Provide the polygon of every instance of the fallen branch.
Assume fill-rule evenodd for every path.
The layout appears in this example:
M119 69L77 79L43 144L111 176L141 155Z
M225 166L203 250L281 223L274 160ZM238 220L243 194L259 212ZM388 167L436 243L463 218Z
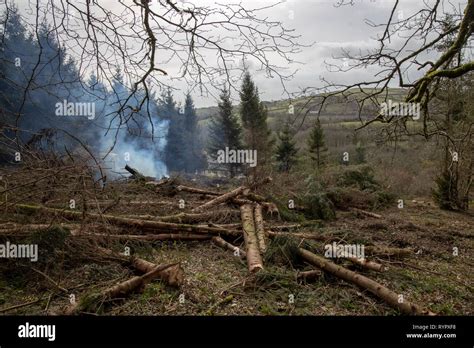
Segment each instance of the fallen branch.
M241 232L222 228L203 226L197 226L189 224L179 224L160 221L156 221L133 219L109 215L104 215L89 213L85 217L101 220L105 220L110 223L119 226L130 228L135 228L147 232L169 233L171 231L175 231L179 233L188 232L210 234L241 235ZM18 204L14 206L20 211L45 213L57 216L61 216L75 220L83 220L83 213L74 211L57 209L39 206L35 206Z
M145 180L145 176L142 174L137 170L127 165L126 164L124 169L128 171L135 179L140 180Z
M328 260L314 254L302 248L298 248L299 255L306 261L319 268L340 278L364 288L385 301L391 306L399 309L402 313L420 315L436 315L428 310L423 309L417 305L406 301L400 301L399 294L395 293L379 283L355 272L351 271Z
M127 240L150 241L175 240L207 240L212 238L212 235L196 234L189 234L185 233L181 234L176 233L174 234L166 234L150 235L152 234L144 235L130 235L116 234L94 233L84 233L80 235L80 237L97 238L110 238L120 240Z
M107 257L112 259L128 265L139 271L141 273L147 273L153 270L159 266L153 263L135 256L127 256L113 252L112 250L100 247L99 246L99 251ZM159 274L159 278L165 282L170 286L179 287L184 284L184 271L182 268L180 263L174 264L176 265L165 269Z
M247 258L246 257L246 252L238 247L231 244L220 237L216 236L215 236L211 238L211 241L216 245L222 248L232 251L234 255L238 256L243 259Z
M192 212L199 212L204 211L210 208L225 202L232 199L241 194L246 190L248 190L245 186L241 186L231 191L219 196L212 200L200 206L193 209L192 208Z
M350 210L360 214L363 215L379 219L382 218L382 215L381 215L356 208L350 208Z
M89 308L97 303L116 298L120 298L126 296L132 292L142 288L147 284L159 276L166 269L174 266L177 264L168 264L166 265L161 265L141 276L137 276L118 284L103 291L97 295L93 295L92 298L82 302L78 302L66 309L65 314L70 315L80 312Z
M353 257L348 257L347 259L353 263L367 269L376 271L381 272L388 270L388 268L384 266L383 265L366 259L362 259Z

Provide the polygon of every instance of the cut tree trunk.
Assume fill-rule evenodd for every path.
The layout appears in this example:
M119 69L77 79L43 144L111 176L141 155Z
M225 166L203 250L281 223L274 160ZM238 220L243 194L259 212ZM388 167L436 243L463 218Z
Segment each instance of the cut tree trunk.
M348 260L355 264L367 269L376 271L381 272L388 270L388 268L384 266L383 265L366 259L362 259L353 257L349 257Z
M179 224L160 221L155 221L134 219L126 218L110 215L91 214L86 214L86 217L93 218L99 220L106 220L107 222L118 226L130 228L136 228L145 232L162 233L168 233L171 231L179 233L187 232L190 233L219 234L230 235L241 235L241 231L235 231L222 228L203 226L197 226L189 224ZM62 216L74 220L83 220L83 212L57 209L39 206L24 205L18 204L14 206L21 212L38 212L50 214L56 216Z
M128 235L116 234L94 233L84 233L80 235L80 237L97 238L108 238L120 240L128 240L151 241L174 240L208 240L212 238L212 235L196 234L189 234L185 233L181 234L163 234L153 235L149 234L145 235Z
M232 251L235 255L241 257L239 258L245 259L246 257L246 252L238 247L231 244L220 237L216 236L215 236L211 238L211 239L214 244L222 248Z
M265 253L266 249L265 233L263 217L262 211L262 207L260 204L256 204L254 210L254 214L255 228L258 244L259 249L261 254Z
M356 208L351 208L351 210L359 214L375 218L379 219L382 218L382 215L381 215Z
M101 292L96 298L101 300L99 302L116 298L121 298L127 296L134 291L141 289L147 284L153 280L159 277L163 271L177 265L175 264L168 264L159 266L141 276L136 276L132 278L107 289ZM86 310L80 302L76 302L75 304L66 309L65 314L70 315Z
M140 180L145 180L145 176L142 174L137 170L127 165L126 165L124 169L128 171L131 175L132 174L135 179Z
M177 191L181 191L198 194L207 195L218 196L222 194L218 192L207 190L191 187L183 185L180 185L176 187Z
M330 261L324 258L314 254L302 248L299 248L299 254L304 260L317 267L340 278L364 288L385 301L393 307L398 308L403 314L424 315L436 315L433 313L424 309L417 305L400 299L399 294L392 291L381 284L375 281L357 273L349 270Z
M109 249L98 247L99 251L103 254L108 258L115 260L132 267L141 273L147 273L153 270L159 266L153 263L135 256L125 256L125 255L116 253ZM181 263L176 263L175 265L165 269L159 274L159 278L169 285L169 286L178 287L183 286L185 277L183 268L181 267Z
M241 186L231 191L217 197L200 206L193 209L192 208L192 212L200 212L208 210L210 208L225 202L232 199L241 194L246 190L248 190L245 186Z
M244 238L245 243L246 247L247 261L249 271L253 273L263 269L263 262L259 250L258 246L258 242L256 234L253 213L253 205L244 205L240 207L241 211L241 215Z

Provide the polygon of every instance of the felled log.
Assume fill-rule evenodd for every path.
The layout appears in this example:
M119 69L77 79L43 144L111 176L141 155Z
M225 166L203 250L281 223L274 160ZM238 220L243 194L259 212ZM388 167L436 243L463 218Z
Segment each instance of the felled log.
M418 315L436 315L428 310L426 310L415 304L405 301L399 301L399 295L377 282L364 276L338 265L322 257L316 255L302 248L298 248L299 254L304 260L317 267L342 279L357 285L366 289L386 302L393 307L398 308L402 313Z
M381 215L356 208L349 209L359 214L375 218L379 219L382 218L382 215Z
M158 267L157 265L153 263L135 256L126 256L122 254L115 253L115 252L109 249L98 247L100 253L106 257L115 260L132 267L137 270L141 273L146 273L150 272ZM168 268L163 269L161 273L157 276L162 280L170 286L179 287L184 284L184 271L181 266L181 263L176 263L175 265Z
M254 214L255 228L258 245L261 254L265 253L266 249L265 233L263 217L262 210L262 206L258 204L254 206Z
M152 241L175 240L207 240L212 238L212 235L198 234L189 234L185 233L181 234L176 233L174 234L161 234L153 235L149 234L145 235L130 235L116 234L94 233L85 233L80 235L81 237L98 238L109 238L113 239L122 240Z
M365 246L364 251L368 253L368 254L380 256L392 256L401 257L413 255L414 251L410 248L396 248L392 247L376 246Z
M247 260L248 268L251 273L256 272L263 269L263 263L260 252L258 246L258 242L256 234L253 213L253 205L244 205L240 207L243 231L245 244L246 248Z
M189 224L182 224L159 221L142 220L126 218L110 215L89 213L85 216L91 218L101 221L106 220L110 223L118 226L130 228L136 228L145 232L162 233L170 233L170 231L175 231L179 233L185 232L192 233L216 234L233 235L240 235L242 232L230 230L223 228L203 226L197 226ZM21 212L38 212L50 214L54 216L62 216L74 220L83 220L83 212L57 209L40 206L35 206L18 204L14 207Z
M124 169L128 171L135 179L140 180L145 180L145 176L142 174L137 170L127 165L126 164Z
M211 238L211 241L216 245L220 247L231 251L237 254L240 258L245 259L246 257L246 252L238 247L231 244L220 237L216 236L215 236Z
M109 288L94 296L93 300L88 301L87 307L91 306L91 302L101 302L112 299L117 298L121 298L127 296L134 291L141 289L147 284L158 277L159 277L161 272L168 268L175 266L177 264L168 264L159 266L141 276L136 276L130 279ZM70 315L80 312L89 308L84 308L86 305L82 302L77 302L66 309L65 314Z
M376 271L381 272L388 270L389 269L381 264L365 259L366 258L362 259L353 257L348 257L347 259L353 263L367 269Z
M177 191L180 191L198 194L207 195L217 196L221 195L221 193L213 191L196 188L183 185L180 185L176 187Z
M217 197L196 208L192 209L192 212L200 212L208 210L210 208L225 202L243 193L243 192L248 189L244 186L241 186L231 191Z

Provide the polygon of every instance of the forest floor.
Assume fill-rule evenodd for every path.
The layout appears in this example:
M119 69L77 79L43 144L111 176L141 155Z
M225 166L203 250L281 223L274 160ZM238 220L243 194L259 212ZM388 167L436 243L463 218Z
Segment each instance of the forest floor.
M246 261L206 240L192 241L118 241L105 238L93 241L120 253L128 246L132 254L157 264L180 262L186 279L180 288L174 288L159 280L147 284L142 291L102 304L93 314L116 315L397 315L401 313L362 288L326 273L312 281L297 281L297 272L316 269L307 263L289 260L271 261L269 255L264 255L264 270L252 275L248 271ZM337 218L332 221L322 221L315 225L293 229L286 233L302 232L322 236L327 239L316 241L322 252L325 245L332 242L405 248L414 251L406 257L375 257L371 259L389 268L385 273L362 269L343 260L335 261L384 285L406 299L436 313L446 315L474 315L473 286L474 214L442 211L427 200L412 200L405 203L403 210L396 207L376 211L383 217L379 218L359 214L353 211L337 211ZM70 303L70 294L79 300L88 293L105 289L132 277L135 272L112 260L102 259L63 244L50 251L47 261L36 264L11 260L0 260L0 314L37 315L61 313ZM108 202L100 208L108 214L120 216L141 215L162 216L185 211L209 201L212 197L182 192L172 195L162 194L153 188L133 182L115 183L102 193L100 199ZM34 224L58 225L71 223L66 218L44 214L31 214L10 210L0 213L0 226L26 226ZM83 221L75 225L79 231L94 231L133 234L130 230L109 225L106 221ZM53 199L43 204L50 207L66 207L68 200ZM265 222L271 225L283 224L274 216L265 215ZM233 244L245 249L242 237L232 240ZM212 189L227 192L230 188L218 187L213 185ZM215 223L240 222L238 217L232 221L219 221ZM89 204L88 212L94 212L93 204ZM270 243L269 251L279 247ZM185 202L185 207L181 209L178 204ZM198 187L194 181L186 183ZM76 209L81 210L80 203Z

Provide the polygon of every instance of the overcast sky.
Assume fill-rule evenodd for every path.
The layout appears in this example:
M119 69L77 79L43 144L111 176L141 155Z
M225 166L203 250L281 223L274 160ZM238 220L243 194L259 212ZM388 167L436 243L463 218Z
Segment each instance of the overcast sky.
M333 56L340 56L342 48L352 51L374 48L376 44L374 38L381 34L381 30L368 26L366 20L378 23L386 23L395 0L354 0L355 5L338 7L336 5L340 0L287 0L263 12L260 17L266 16L270 20L281 21L286 28L294 29L296 34L301 35L299 42L303 44L314 43L312 47L303 48L301 52L291 58L303 64L293 64L290 69L298 71L292 80L286 83L287 91L294 92L304 88L321 86L320 77L323 76L333 81L346 83L356 81L368 80L372 78L377 70L369 69L341 73L329 72L324 62L333 62L340 65L342 60L334 61ZM275 100L287 98L282 87L277 79L268 78L265 73L256 71L257 66L250 63L250 69L259 88L262 100ZM182 94L189 88L184 82L177 80L180 63L176 60L168 61L164 69L169 72L169 77L163 77L163 81L167 82L180 89L182 93L175 93L176 99L182 99ZM395 15L407 17L416 12L424 4L422 0L401 0L399 7L400 11ZM208 95L200 96L198 91L194 91L193 96L197 107L216 105L215 97ZM278 3L278 1L264 0L242 0L241 5L246 8L256 8ZM34 9L36 1L30 0L19 0L15 2L24 10L28 5ZM113 10L118 7L117 0L100 0L101 4ZM205 0L193 0L199 6L216 6L215 1ZM229 3L231 1L221 0L217 3ZM423 0L431 4L433 0Z

